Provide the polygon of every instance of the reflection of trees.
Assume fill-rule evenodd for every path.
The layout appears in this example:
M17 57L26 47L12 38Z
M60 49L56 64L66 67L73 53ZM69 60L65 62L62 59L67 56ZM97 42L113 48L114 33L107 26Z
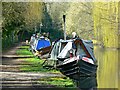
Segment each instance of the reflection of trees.
M94 47L94 50L95 56L98 62L98 66L97 75L98 88L118 88L118 55L119 57L118 51L120 50L107 49L96 47Z

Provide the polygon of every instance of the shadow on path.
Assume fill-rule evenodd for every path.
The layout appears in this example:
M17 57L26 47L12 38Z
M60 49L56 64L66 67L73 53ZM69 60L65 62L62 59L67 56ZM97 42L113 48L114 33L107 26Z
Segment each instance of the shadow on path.
M50 87L57 87L53 85L45 85L38 79L43 78L59 77L64 77L63 75L54 73L43 73L24 72L20 70L20 67L24 65L30 65L30 63L28 63L24 60L27 58L31 58L34 56L29 56L27 55L23 56L19 56L16 54L16 50L21 49L23 48L19 48L23 45L25 45L25 43L19 43L18 45L14 47L9 50L8 49L6 53L5 51L1 57L2 57L2 65L0 65L0 69L1 67L2 69L0 73L2 80L2 89L7 90L11 90L9 89L14 90L12 89L16 88L15 90L18 88L21 89L19 88L23 89L21 88L27 89L25 88L30 89L31 87L31 90L33 90L33 88L36 89L34 88Z

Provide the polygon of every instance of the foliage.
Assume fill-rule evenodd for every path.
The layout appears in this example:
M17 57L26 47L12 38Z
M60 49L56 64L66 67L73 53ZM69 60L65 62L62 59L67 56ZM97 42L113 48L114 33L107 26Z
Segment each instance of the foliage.
M9 46L13 43L17 41L29 39L32 33L34 33L35 29L35 25L36 27L40 27L37 25L40 25L41 21L42 13L43 8L41 7L43 7L42 2L36 2L32 3L28 2L2 2L2 18L3 16L2 20L3 24L2 22L2 42L3 40L2 44L3 48L5 48Z
M45 4L44 2L45 7L44 8L43 14L44 12L42 22L43 25L41 29L42 32L46 32L50 34L50 38L52 42L53 41L57 39L62 37L63 35L63 31L61 29L62 27L59 23L58 25L59 21L55 21L54 22L55 18L54 19L52 18L51 14L54 15L55 14L57 13L52 14L54 13L49 14L51 13L50 12L49 10L51 10L49 6L51 6L49 4L51 3L47 4L49 3Z
M18 28L20 28L23 24L23 18L24 20L23 15L24 7L25 6L21 7L22 3L19 3L19 5L17 5L17 2L12 3L14 2L5 2L3 3L2 4L2 17L3 15L2 22L2 42L3 40L2 44L3 48L10 46L11 44L17 41L17 36Z
M11 2L7 3L9 2L6 2L2 3L2 8L3 22L3 35L7 34L7 35L15 30L15 28L20 27L24 24L23 21L24 21L24 17L22 16L25 14L23 14L25 10L25 7L23 3L19 3L19 4L16 2ZM20 6L23 5L22 7Z
M61 29L63 32L63 18L62 18L65 13L66 17L66 28L67 32L66 32L68 36L71 36L71 34L73 31L77 32L77 34L78 36L83 38L86 39L91 38L89 39L94 38L93 27L92 9L92 3L90 2L84 2L86 3L80 2L79 2L74 3L70 2L54 3L56 2L48 4L47 2L48 6L47 4L48 9L48 13L49 13L54 23L55 21L55 25L61 27L57 29L60 31Z
M33 30L34 34L35 32L35 28L39 27L37 28L39 28L42 21L40 20L42 20L43 12L44 5L40 2L29 2L27 3L26 4L26 12L24 18L25 16L25 21L24 19L25 23L25 27L29 30Z
M77 32L77 35L82 38L85 39L95 39L99 41L97 42L101 42L101 44L105 47L109 47L118 48L120 47L118 39L120 37L119 30L119 16L117 15L120 15L119 12L119 6L118 6L120 2L73 2L75 3L69 2L65 2L59 3L53 2L55 3L47 3L48 12L50 15L53 21L54 22L58 25L56 26L62 26L57 30L63 30L63 22L62 15L65 14L66 16L66 25L67 35L70 36L73 31Z
M50 2L52 3L46 2L48 3L40 2L2 2L2 17L3 15L2 22L2 44L3 48L4 48L10 45L15 42L22 40L30 39L30 36L34 33L45 32L49 32L50 36L50 38L52 41L59 38L63 37L63 14L67 15L66 16L66 29L68 37L70 37L73 31L77 32L78 36L84 39L95 39L101 42L102 45L106 47L112 47L119 48L118 41L120 36L119 29L119 8L120 2Z

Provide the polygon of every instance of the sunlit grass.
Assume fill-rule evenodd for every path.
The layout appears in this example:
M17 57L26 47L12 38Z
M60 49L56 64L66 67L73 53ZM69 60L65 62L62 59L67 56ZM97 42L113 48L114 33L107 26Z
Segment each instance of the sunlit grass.
M39 79L39 83L45 84L48 85L54 85L58 87L74 87L73 81L66 77L67 78L63 78L57 77L59 78L55 77L57 78L43 78Z
M42 60L36 57L32 58L28 58L24 59L26 63L27 63L29 64L23 66L23 68L22 66L20 70L24 71L25 72L49 72L60 73L60 72L54 69L49 70L44 68L43 69L42 63L43 65L44 60ZM19 49L16 51L17 55L21 55L19 56L24 55L22 56L26 55L35 56L32 54L33 53L29 51L29 46L21 46L20 49Z
M24 60L26 64L27 65L23 65L20 69L21 71L26 72L34 72L49 73L60 74L60 72L55 69L49 69L43 68L42 63L43 65L44 60L37 58L39 57L34 57L32 58L25 58ZM73 82L72 80L66 77L51 77L53 78L49 77L51 78L41 78L38 80L38 84L39 83L43 85L52 85L58 87L74 87ZM19 55L33 55L29 50L29 46L21 46L20 49L18 49L16 53Z
M29 51L29 46L21 46L20 49L19 48L16 52L17 55L32 55L33 56L32 52Z
M44 60L38 59L40 58L34 57L36 58L31 58L24 60L29 63L29 64L22 67L21 70L25 72L47 72L56 73L60 73L60 72L54 69L49 69L43 68L42 63L43 65Z
M29 49L29 46L22 46L19 48L24 49Z

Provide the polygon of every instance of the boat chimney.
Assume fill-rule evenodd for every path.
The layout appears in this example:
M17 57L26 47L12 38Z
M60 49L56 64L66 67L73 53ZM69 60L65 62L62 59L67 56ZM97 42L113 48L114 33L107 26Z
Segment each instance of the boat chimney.
M63 15L64 27L64 40L66 40L66 26L65 21L66 15Z

